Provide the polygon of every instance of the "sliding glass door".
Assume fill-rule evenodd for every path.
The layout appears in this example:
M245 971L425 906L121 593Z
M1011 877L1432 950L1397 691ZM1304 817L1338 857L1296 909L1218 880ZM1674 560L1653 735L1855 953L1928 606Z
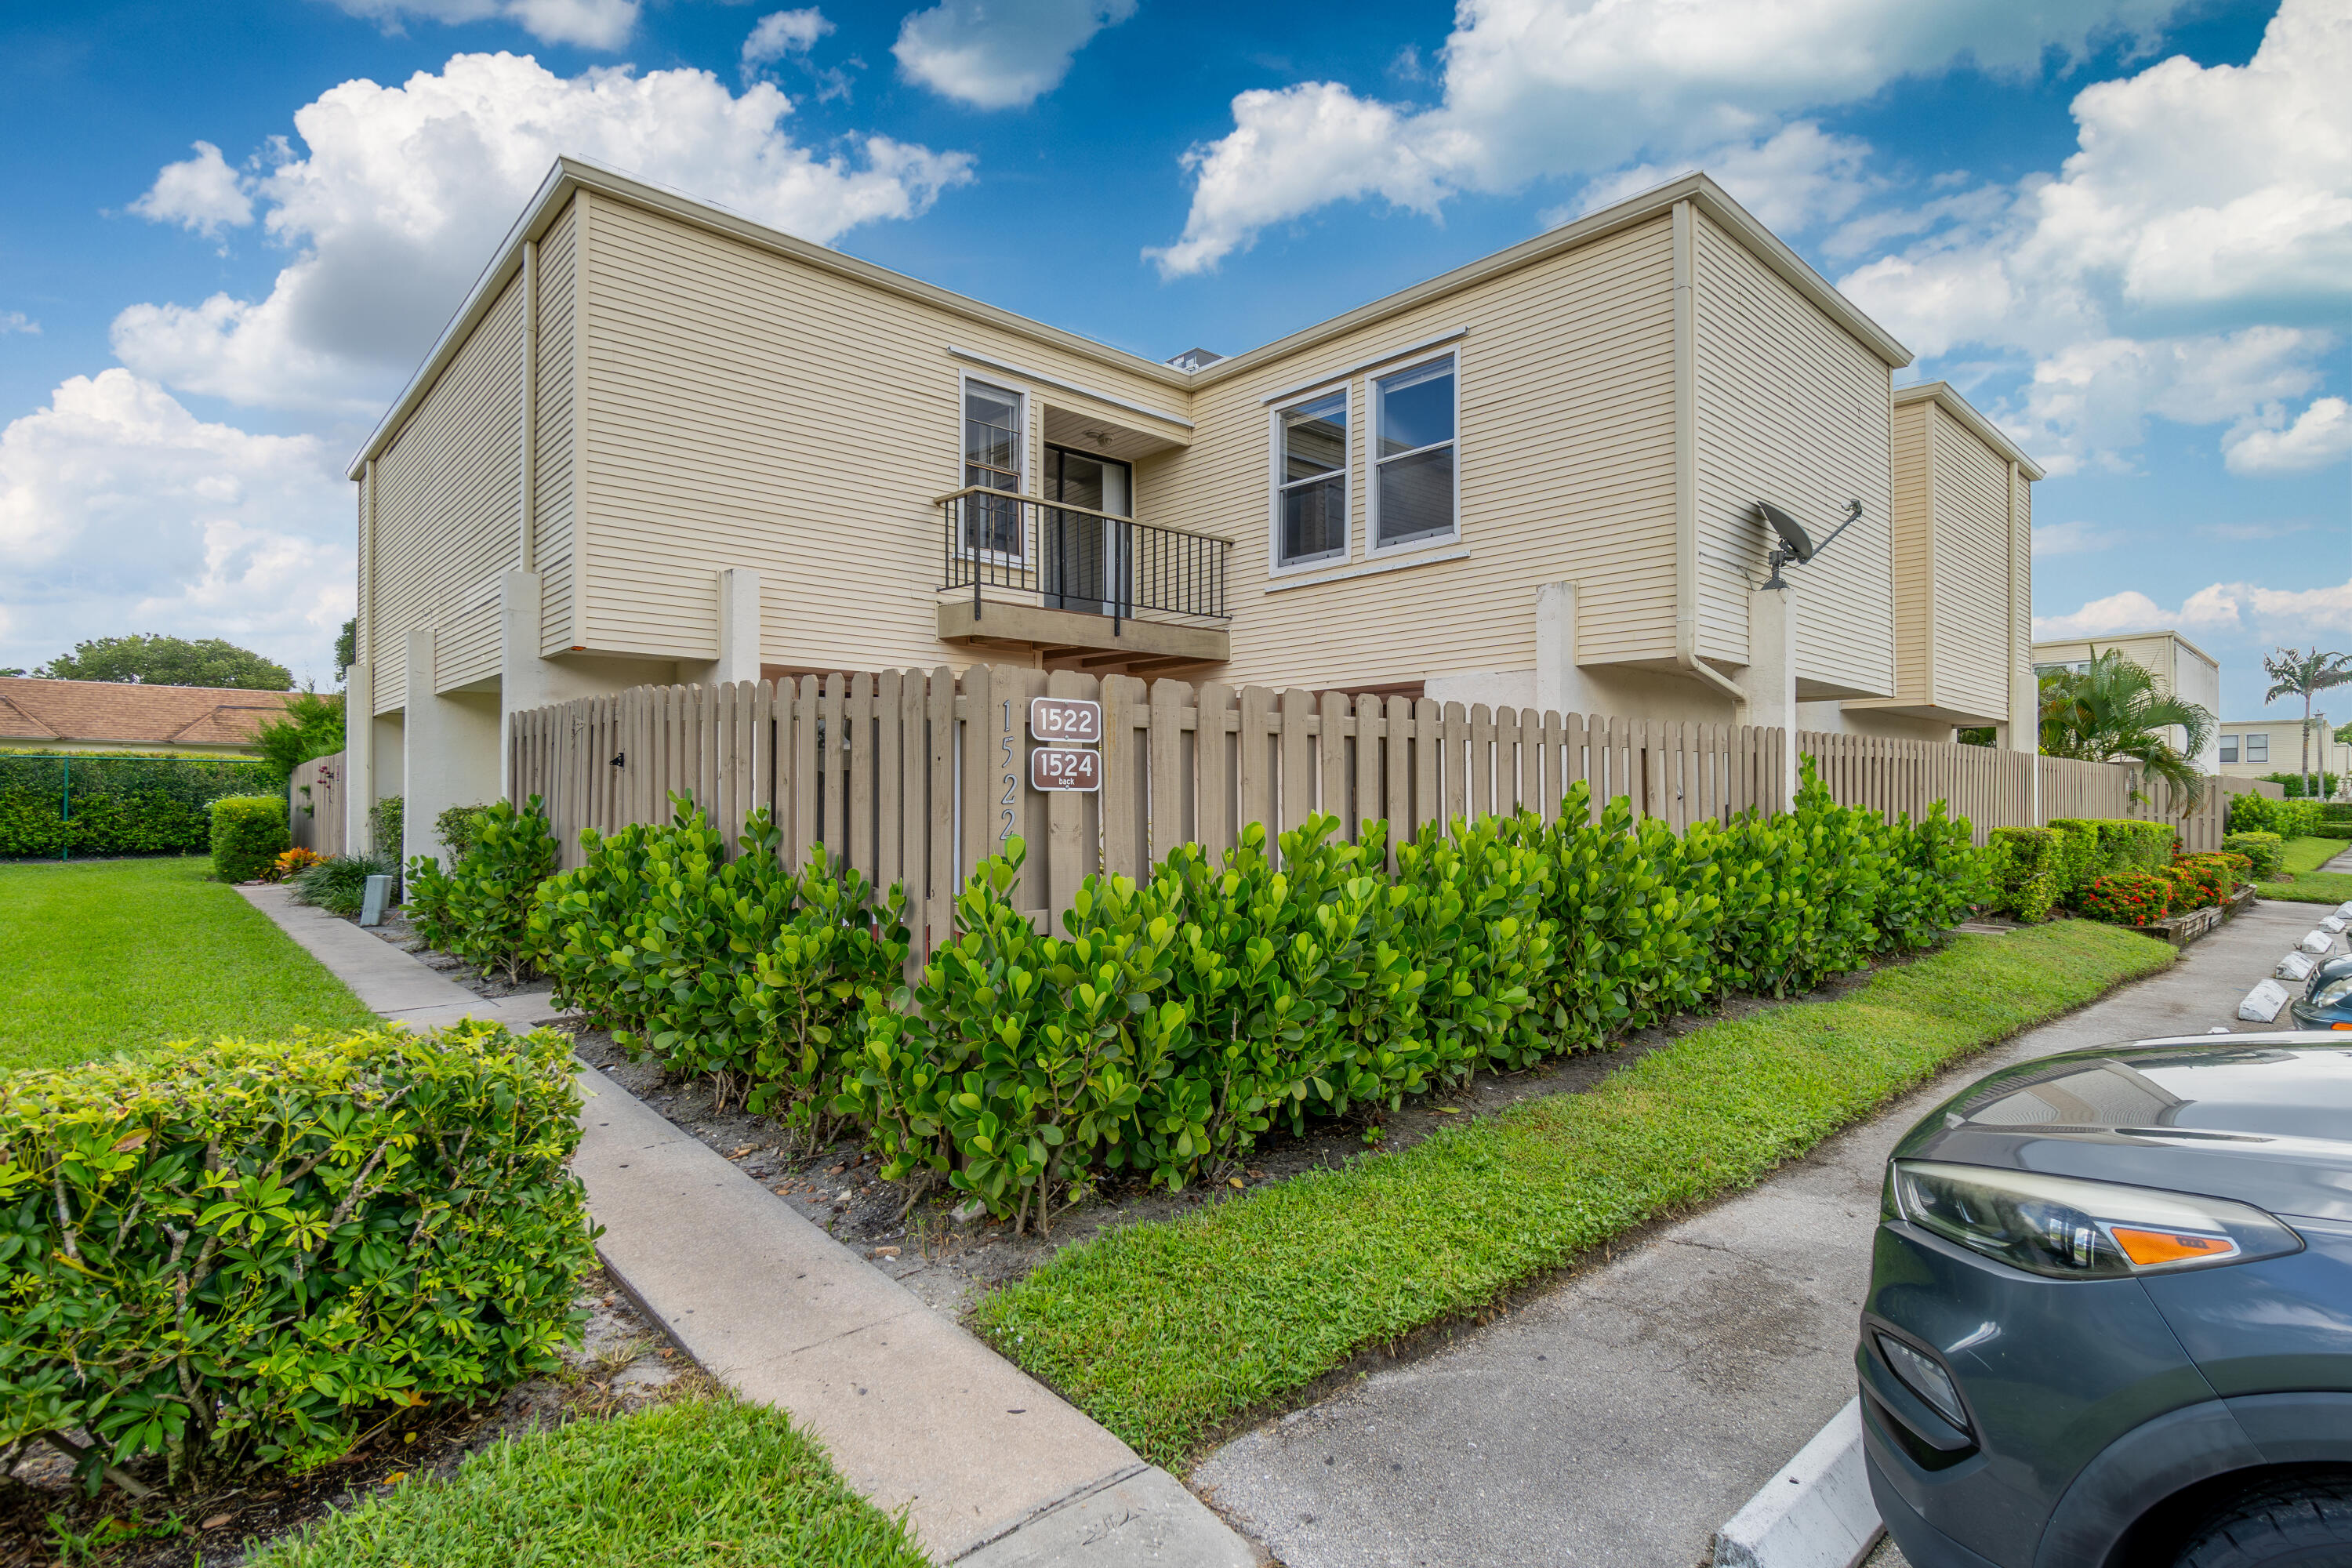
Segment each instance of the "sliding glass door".
M1040 585L1046 606L1100 614L1112 614L1114 602L1129 595L1129 531L1112 520L1132 516L1132 472L1129 463L1050 445L1045 447L1043 497L1048 503L1042 517Z

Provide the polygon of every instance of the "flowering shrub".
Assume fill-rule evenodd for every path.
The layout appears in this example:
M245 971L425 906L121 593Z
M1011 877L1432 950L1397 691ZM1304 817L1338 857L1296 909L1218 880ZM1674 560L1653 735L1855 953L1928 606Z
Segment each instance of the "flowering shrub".
M323 858L307 847L295 847L279 854L264 875L263 880L275 883L287 880L320 864Z
M2080 897L2081 913L2087 918L2126 926L2144 927L2159 921L2168 913L2175 886L2170 877L2143 871L2124 871L2095 879Z
M2238 880L2230 860L2243 860L2242 857L2205 854L2180 858L2169 873L2179 889L2173 903L2176 910L2218 905L2226 900Z

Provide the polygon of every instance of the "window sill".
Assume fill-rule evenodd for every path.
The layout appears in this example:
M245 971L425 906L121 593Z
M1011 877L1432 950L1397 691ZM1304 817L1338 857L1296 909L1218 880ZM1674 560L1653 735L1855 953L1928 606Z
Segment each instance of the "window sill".
M1423 565L1465 559L1471 555L1470 548L1464 546L1422 552L1403 553L1377 559L1344 570L1316 575L1282 578L1268 582L1264 591L1269 594L1346 581Z

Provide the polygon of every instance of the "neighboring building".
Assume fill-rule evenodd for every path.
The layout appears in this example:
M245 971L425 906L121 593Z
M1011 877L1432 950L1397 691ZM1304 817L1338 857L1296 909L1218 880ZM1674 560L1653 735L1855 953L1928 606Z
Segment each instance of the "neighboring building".
M2219 720L2221 679L2218 662L2176 631L2161 630L2116 637L2034 642L2031 652L2036 676L2053 668L2084 669L2096 656L2114 650L2155 676L2159 690L2196 704ZM2210 775L2223 763L2218 733L2193 760L2200 771ZM2177 752L2184 747L2187 734L2179 726L2167 726L2166 738Z
M2220 773L2228 777L2262 778L2275 774L2298 774L2306 766L2303 721L2299 716L2221 723L2217 745ZM2315 715L2311 722L2307 765L2313 774L2334 774L2337 782L2337 798L2347 798L2347 783L2352 783L2352 747L2333 739L2333 724L2323 715Z
M1255 350L1150 361L940 289L651 185L562 159L350 471L360 486L359 663L352 669L352 807L404 790L410 823L501 790L503 714L637 684L997 661L1688 720L1796 725L1938 740L1979 724L2031 749L2029 488L2042 473L1946 385L1892 388L1910 355L1703 175L1689 176ZM1814 562L1785 569L1792 593L1759 593L1773 540L1757 503L1769 501L1823 541L1853 500L1860 519Z
M70 752L161 751L250 756L253 735L263 723L280 716L290 693L133 683L0 677L0 749Z

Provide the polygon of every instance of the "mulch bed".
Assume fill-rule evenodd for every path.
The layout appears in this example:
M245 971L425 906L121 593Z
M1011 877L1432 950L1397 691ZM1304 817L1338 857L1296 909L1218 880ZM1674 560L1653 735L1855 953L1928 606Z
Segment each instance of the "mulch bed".
M0 1568L94 1564L115 1568L222 1568L242 1562L247 1548L321 1519L406 1476L449 1476L467 1456L504 1436L625 1414L708 1384L689 1361L600 1270L583 1279L579 1302L590 1314L583 1347L567 1353L563 1374L531 1380L478 1405L430 1407L388 1421L346 1457L299 1479L274 1470L134 1502L110 1486L93 1500L73 1480L69 1463L45 1444L23 1454L0 1482ZM157 1464L132 1476L161 1487L161 1466Z

